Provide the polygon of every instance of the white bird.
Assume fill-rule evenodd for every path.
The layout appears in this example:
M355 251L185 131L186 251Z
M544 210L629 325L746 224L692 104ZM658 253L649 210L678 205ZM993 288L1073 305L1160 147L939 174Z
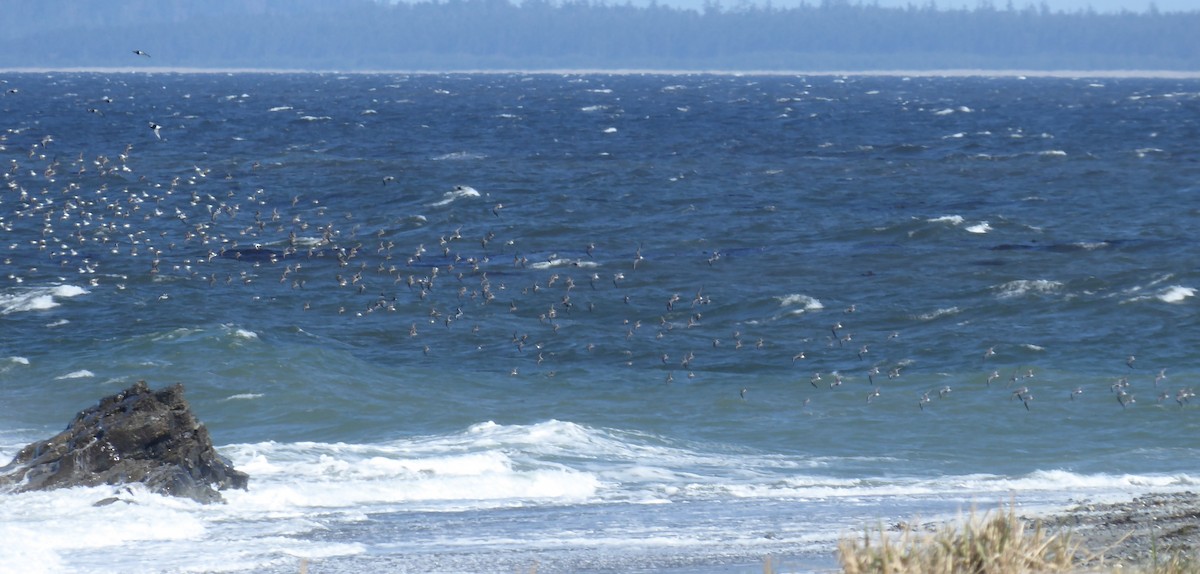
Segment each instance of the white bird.
M147 53L139 49L136 49L132 51L135 55L144 56L148 58L151 56Z
M161 140L161 136L160 131L162 126L154 122L148 122L148 126L152 129L156 137Z

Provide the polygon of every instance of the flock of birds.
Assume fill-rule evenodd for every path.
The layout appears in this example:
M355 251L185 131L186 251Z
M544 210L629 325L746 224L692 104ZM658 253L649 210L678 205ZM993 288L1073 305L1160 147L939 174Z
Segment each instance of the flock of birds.
M809 327L807 336L771 340L762 322L711 318L710 310L738 292L727 288L668 289L648 249L625 238L558 249L530 259L518 224L509 221L510 207L469 186L454 186L429 202L457 209L462 222L414 241L434 225L395 226L394 215L356 214L326 204L317 190L281 195L253 185L254 191L237 191L226 182L255 174L262 166L256 162L243 173L216 173L199 165L165 178L138 173L138 146L171 144L162 138L162 125L147 122L156 140L128 144L117 154L90 157L57 149L53 135L32 135L29 128L9 129L0 139L0 154L7 156L0 193L0 222L6 290L35 278L82 276L94 287L157 289L155 281L166 275L212 285L250 288L256 301L283 301L282 312L320 314L319 322L362 319L413 358L436 357L442 345L473 345L487 367L509 361L504 370L513 377L534 372L550 378L583 362L648 368L665 384L766 364L798 384L824 390L858 388L855 398L871 405L894 392L916 393L914 406L922 410L952 395L952 386L898 388L907 370L915 364L899 330L861 337L852 331L861 306L781 314ZM998 364L996 345L981 351L979 379L965 382L980 387L1002 387L1009 400L1033 410L1035 369ZM1113 404L1126 409L1135 404L1134 381L1142 372L1131 355L1109 386ZM1186 405L1196 394L1189 388L1168 389L1167 369L1159 369L1152 382L1159 403ZM722 285L723 254L716 250L685 262L697 272L714 274L712 285ZM1084 386L1061 392L1065 401L1083 396ZM398 185L395 175L380 175L381 186ZM738 384L737 395L746 401L752 388Z

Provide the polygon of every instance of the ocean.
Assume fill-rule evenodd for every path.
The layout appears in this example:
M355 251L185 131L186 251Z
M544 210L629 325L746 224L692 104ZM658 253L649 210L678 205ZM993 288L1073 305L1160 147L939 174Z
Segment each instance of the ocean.
M208 506L125 486L0 495L0 570L18 572L664 572L697 574L835 570L835 542L868 528L1006 506L1034 516L1086 502L1200 488L1200 406L1192 392L1200 365L1196 290L1200 280L1200 80L1184 78L543 73L103 73L50 71L0 74L0 330L0 460L62 430L75 413L143 379L154 389L178 382L221 453L250 475L249 488ZM92 506L117 492L123 503Z

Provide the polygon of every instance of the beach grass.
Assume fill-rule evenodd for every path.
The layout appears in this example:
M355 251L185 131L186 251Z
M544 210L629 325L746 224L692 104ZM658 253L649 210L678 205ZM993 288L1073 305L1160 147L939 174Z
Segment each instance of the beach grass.
M935 574L939 573L1010 574L1029 572L1071 572L1077 570L1077 560L1082 547L1069 533L1050 533L1038 523L1031 528L1010 508L1006 511L978 515L974 511L963 519L939 527L932 531L919 531L909 523L892 530L882 527L866 529L861 537L844 537L838 544L838 560L845 574Z

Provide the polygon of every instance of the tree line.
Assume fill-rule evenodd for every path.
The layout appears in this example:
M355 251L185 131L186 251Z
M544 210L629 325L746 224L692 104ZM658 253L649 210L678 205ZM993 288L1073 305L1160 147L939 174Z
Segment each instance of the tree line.
M1200 69L1200 12L1055 12L1043 4L1018 7L1010 1L1000 8L989 0L979 0L973 9L939 9L934 0L900 9L844 0L825 0L786 8L740 0L732 7L709 0L698 10L669 7L652 0L649 5L618 4L597 0L441 0L393 3L370 0L210 0L201 4L185 0L0 0L11 31L0 42L0 67L45 67L140 66L356 70L623 68L697 70L860 70L974 68L995 69ZM145 50L152 58L137 60L133 49Z

